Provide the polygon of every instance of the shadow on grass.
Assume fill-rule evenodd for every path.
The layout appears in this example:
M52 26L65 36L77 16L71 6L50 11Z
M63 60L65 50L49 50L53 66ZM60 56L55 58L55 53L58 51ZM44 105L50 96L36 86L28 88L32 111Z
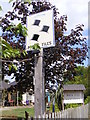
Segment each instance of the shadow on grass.
M20 117L16 118L18 117L15 118L15 117L8 118L4 117L6 118L1 118L0 120L27 120L24 118Z

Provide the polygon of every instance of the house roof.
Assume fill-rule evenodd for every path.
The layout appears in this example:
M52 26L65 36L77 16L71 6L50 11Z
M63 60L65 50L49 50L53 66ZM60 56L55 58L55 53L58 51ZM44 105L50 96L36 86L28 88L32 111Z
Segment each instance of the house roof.
M16 83L18 82L14 81L10 83L10 86L14 86L18 84Z
M10 85L4 81L0 81L0 85L1 85L0 89L2 90L6 89L10 87Z
M2 90L10 88L12 86L14 86L18 83L16 81L12 82L9 84L8 83L4 81L0 81L0 90Z
M85 86L82 84L71 84L67 85L64 85L63 87L64 91L71 90L85 90Z

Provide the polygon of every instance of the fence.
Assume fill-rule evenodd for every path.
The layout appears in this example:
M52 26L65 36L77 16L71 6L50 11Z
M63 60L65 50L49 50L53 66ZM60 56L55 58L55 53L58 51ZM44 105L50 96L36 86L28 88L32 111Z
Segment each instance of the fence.
M79 107L75 108L70 108L60 112L54 113L44 114L43 116L39 116L39 118L49 118L47 119L52 118L90 118L90 111L89 110L90 106L90 102L89 104L83 105Z

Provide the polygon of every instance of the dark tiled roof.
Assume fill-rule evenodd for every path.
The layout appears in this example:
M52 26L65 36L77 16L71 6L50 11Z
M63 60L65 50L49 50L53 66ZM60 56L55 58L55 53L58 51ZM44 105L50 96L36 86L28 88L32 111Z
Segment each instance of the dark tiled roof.
M2 90L10 88L12 86L18 85L17 84L17 82L16 81L12 82L9 84L4 81L0 81L0 90Z
M65 92L66 89L67 90L85 90L85 88L83 84L68 84L70 85L64 85L63 87Z
M14 86L18 84L16 83L18 82L14 81L10 83L10 86Z
M6 89L10 87L10 85L4 81L0 81L0 87L1 85L0 89L2 90Z

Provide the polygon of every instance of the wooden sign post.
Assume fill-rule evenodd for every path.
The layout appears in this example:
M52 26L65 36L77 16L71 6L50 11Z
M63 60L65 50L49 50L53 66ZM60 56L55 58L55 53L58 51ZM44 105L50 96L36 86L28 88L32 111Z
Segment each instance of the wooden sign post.
M43 48L42 48L38 56L35 56L35 87L34 85L35 89L34 87L35 92L34 90L35 98L35 103L34 101L35 105L35 116L37 119L39 114L40 116L44 114L45 110L45 86L44 82L45 84L44 77L43 62Z
M54 29L54 24L53 9L49 9L51 10L47 10L36 14L31 15L27 17L27 23L28 35L26 39L26 50L28 51L30 50L30 46L38 43L41 48L40 52L37 57L35 54L35 82L34 88L36 90L34 91L35 97L35 102L34 100L35 108L35 117L38 118L40 114L42 116L45 111L45 90L44 86L45 86L44 82L44 78L43 61L43 48L47 48L55 46L55 42Z

